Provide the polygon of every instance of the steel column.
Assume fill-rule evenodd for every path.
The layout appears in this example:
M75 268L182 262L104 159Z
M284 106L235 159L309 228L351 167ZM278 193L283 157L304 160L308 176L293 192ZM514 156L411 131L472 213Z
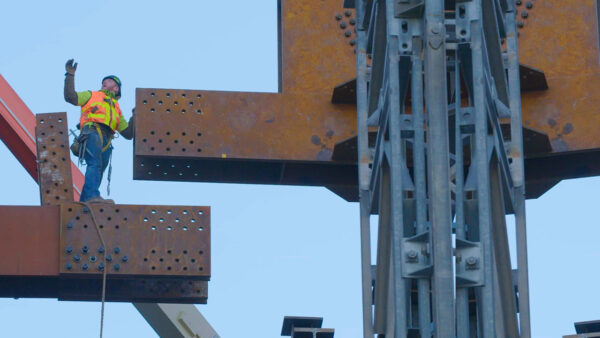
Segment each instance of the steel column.
M369 164L371 160L368 145L368 128L367 124L368 112L367 81L367 58L366 51L367 39L365 30L363 26L363 18L365 10L365 3L361 0L356 0L356 16L359 20L356 34L357 36L357 51L356 55L357 73L357 83L356 87L357 105L357 118L358 156L359 160L358 171L360 210L361 263L362 295L363 329L363 333L364 337L373 337L372 305L372 288L370 234L370 203L371 195L369 189Z
M423 63L421 57L423 49L421 38L420 36L413 39L413 43L411 81L411 94L412 112L414 133L413 154L416 207L416 233L420 234L427 231L427 214L426 173L424 129L423 92ZM430 324L431 320L430 309L430 280L427 278L420 278L417 283L418 289L418 308L419 330L422 338L431 336Z
M444 2L440 0L427 0L425 4L425 89L425 98L428 114L427 140L428 144L429 204L432 235L432 247L434 266L432 279L433 289L433 309L435 337L455 337L454 306L454 280L452 264L452 235L449 181L449 157L447 111L445 30L444 21Z
M516 12L511 2L510 9L506 14L507 40L508 77L509 87L509 95L511 114L511 132L510 155L512 159L511 171L515 188L514 195L514 204L517 251L519 317L521 337L526 338L531 337L529 293L528 270L527 243L525 200L524 160L522 126L519 65L518 44L518 39L515 16Z
M475 113L475 157L474 162L477 178L477 192L479 237L483 248L484 285L481 289L481 303L479 307L481 315L480 322L480 330L484 338L495 337L494 277L493 270L492 237L490 189L488 147L488 117L486 100L484 91L486 85L483 66L483 38L481 0L474 0L474 6L473 20L471 24L471 38L473 86L473 97Z

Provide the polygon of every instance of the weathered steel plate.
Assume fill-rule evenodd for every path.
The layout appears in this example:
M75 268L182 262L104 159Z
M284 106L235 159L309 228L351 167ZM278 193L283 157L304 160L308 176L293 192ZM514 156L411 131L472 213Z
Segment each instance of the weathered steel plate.
M283 0L281 4L279 45L280 51L280 93L252 93L151 89L136 89L135 179L170 180L181 180L186 173L163 171L157 176L156 171L141 167L143 157L149 163L187 168L191 161L199 160L198 167L184 180L203 181L315 185L331 180L338 181L342 175L321 173L339 170L353 176L341 184L355 180L355 169L346 168L350 163L331 161L335 144L356 134L355 108L351 105L338 105L330 103L333 87L354 78L355 19L353 10L343 9L340 1ZM202 170L206 160L211 170ZM296 167L300 162L305 167Z
M91 204L90 209L78 203L63 203L61 207L60 252L60 274L101 274L104 268L103 259L106 254L107 272L113 275L133 275L194 277L206 280L210 278L210 207L176 206L156 206ZM102 234L106 246L102 245L98 232ZM97 228L92 218L92 213L97 223Z
M69 147L68 130L66 113L46 113L46 114L36 114L36 140L38 167L38 172L41 202L42 205L57 205L61 203L69 202L73 202L73 187L71 171L71 162L69 152Z

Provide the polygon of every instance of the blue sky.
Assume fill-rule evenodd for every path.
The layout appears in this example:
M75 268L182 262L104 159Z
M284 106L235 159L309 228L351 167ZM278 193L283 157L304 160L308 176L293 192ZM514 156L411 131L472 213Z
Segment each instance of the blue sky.
M3 4L3 18L0 22L0 72L34 113L66 111L72 127L80 112L63 100L64 62L71 57L79 63L76 79L76 90L98 89L103 75L117 74L123 82L122 108L128 118L135 101L135 87L268 92L277 92L277 25L275 0L243 1L109 1L89 2L59 1L14 1ZM200 305L199 309L222 337L278 337L284 315L324 316L324 327L336 328L336 337L361 337L361 314L358 204L346 202L324 188L194 183L132 181L132 143L122 138L115 141L111 198L122 204L207 205L212 207L212 274L207 305ZM600 178L565 181L540 198L527 202L533 337L554 337L574 332L573 321L600 319L597 263L599 259L600 210L594 193L600 189ZM99 331L100 304L93 302L60 302L56 300L0 299L0 337L96 337ZM0 143L0 155L3 165L0 186L4 187L0 200L1 205L39 205L39 188L4 145ZM154 337L155 333L130 303L108 303L105 312L105 337Z

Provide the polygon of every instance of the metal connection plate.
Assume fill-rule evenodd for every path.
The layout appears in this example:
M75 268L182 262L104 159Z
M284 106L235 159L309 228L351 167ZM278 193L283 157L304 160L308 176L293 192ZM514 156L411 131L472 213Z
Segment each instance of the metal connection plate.
M46 113L46 114L36 114L36 141L38 165L39 185L42 205L56 205L61 203L73 201L73 188L71 170L71 162L69 152L69 141L67 132L68 128L67 123L66 113Z
M106 285L106 300L120 302L183 303L206 304L208 295L208 282L201 280L194 280L178 278L115 278L109 275ZM58 300L101 300L102 278L63 278L60 282Z
M356 174L355 164L352 160L331 159L336 144L356 135L355 107L347 104L331 104L334 87L355 78L355 65L356 21L353 10L344 9L340 1L282 0L279 13L280 93L256 93L203 91L164 89L136 89L136 126L134 179L206 181L273 184L340 185L355 184ZM141 164L161 165L160 169L143 168ZM178 166L175 170L168 169L164 164Z
M102 274L103 266L103 255L106 255L108 272L112 275L138 275L192 277L204 280L210 279L210 207L178 206L155 206L92 204L90 210L79 203L62 203L61 208L60 249L60 274ZM102 233L106 247L103 247L97 229ZM92 219L92 213L97 223L97 228Z

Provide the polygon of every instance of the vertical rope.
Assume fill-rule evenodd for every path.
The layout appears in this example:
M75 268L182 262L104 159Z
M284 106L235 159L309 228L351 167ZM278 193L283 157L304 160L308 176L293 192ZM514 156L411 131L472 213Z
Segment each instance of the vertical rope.
M106 262L106 255L107 247L106 245L100 229L97 222L92 209L88 203L82 202L77 202L80 204L88 208L97 233L102 245L104 249L103 256L103 275L102 284L101 307L100 332L100 338L104 337L103 336L104 309L105 302L106 288L106 284L107 270L108 268Z

